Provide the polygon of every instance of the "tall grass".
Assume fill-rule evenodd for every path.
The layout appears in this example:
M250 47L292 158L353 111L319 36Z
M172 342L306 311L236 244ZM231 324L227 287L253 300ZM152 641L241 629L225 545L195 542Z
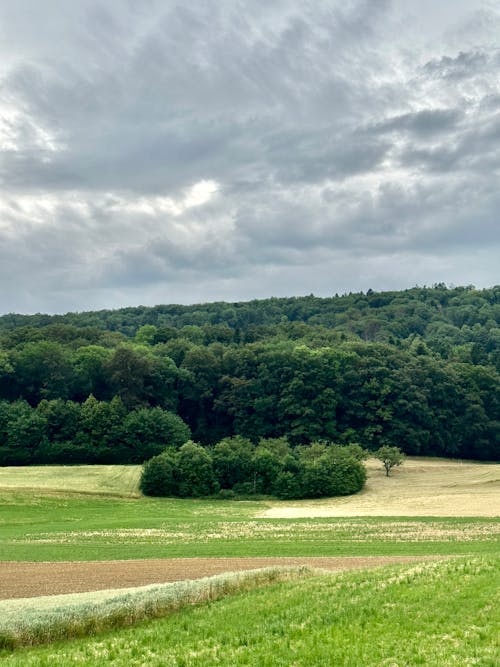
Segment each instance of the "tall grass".
M148 619L160 617L188 606L216 600L231 593L247 591L269 584L308 576L314 571L305 567L287 568L276 567L222 574L193 581L186 581L126 589L67 595L0 601L0 648L11 649L89 635L132 624Z

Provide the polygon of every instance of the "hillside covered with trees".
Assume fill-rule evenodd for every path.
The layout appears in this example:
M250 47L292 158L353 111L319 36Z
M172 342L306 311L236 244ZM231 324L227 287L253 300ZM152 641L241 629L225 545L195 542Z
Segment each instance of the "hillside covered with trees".
M256 443L263 439L286 437L292 447L320 441L360 445L372 451L386 445L399 447L407 454L498 460L500 448L500 286L485 290L440 285L397 292L371 292L323 298L314 297L274 298L243 303L216 303L188 306L172 305L57 315L6 315L0 318L0 466L41 462L141 462L161 452L167 446L179 447L190 438L206 447L236 434Z

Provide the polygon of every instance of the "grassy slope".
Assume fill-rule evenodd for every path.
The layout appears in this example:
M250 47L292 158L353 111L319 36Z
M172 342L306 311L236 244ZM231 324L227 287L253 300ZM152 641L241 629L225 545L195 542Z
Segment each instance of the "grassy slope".
M138 487L141 469L139 465L89 465L61 466L49 465L24 467L13 466L9 467L0 467L0 490L15 490L28 493L36 492L71 493L127 497L136 497L140 495Z
M500 464L488 464L475 462L411 457L400 467L393 469L390 477L386 477L380 462L374 459L367 460L368 479L363 491L352 496L311 501L297 501L277 504L266 511L265 516L276 518L343 516L497 516L500 512Z
M498 549L499 517L415 517L353 516L353 508L368 497L373 515L387 509L390 495L394 514L398 506L393 497L402 496L401 505L418 507L417 499L425 486L428 495L437 494L437 487L455 490L461 498L464 493L492 495L488 507L495 507L496 476L500 466L475 466L476 476L472 481L463 464L431 461L432 467L443 470L431 485L425 461L395 470L392 478L385 478L379 468L372 468L366 493L347 498L304 502L296 504L258 501L243 502L144 498L137 495L138 468L133 466L0 468L0 560L86 560L210 556L293 556L493 553ZM305 511L310 518L271 518L273 512L280 511L285 515L291 509ZM329 513L333 507L337 516L321 515L326 509ZM455 475L450 478L450 465Z
M116 667L147 665L151 667L228 665L285 666L291 665L312 667L330 665L353 667L424 665L444 667L474 665L493 667L498 664L499 651L497 631L500 620L498 593L500 586L498 559L475 558L316 577L301 581L275 585L182 611L169 617L97 637L54 645L48 648L24 650L0 658L1 665L14 667L112 664Z

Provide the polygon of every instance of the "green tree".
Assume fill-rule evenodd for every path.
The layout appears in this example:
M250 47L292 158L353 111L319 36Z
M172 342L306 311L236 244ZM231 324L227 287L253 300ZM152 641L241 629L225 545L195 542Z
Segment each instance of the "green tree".
M75 440L80 426L81 407L78 403L61 399L56 399L48 401L44 399L38 405L36 409L37 414L46 420L47 428L47 435L50 442L71 442Z
M2 433L2 442L0 446L0 465L28 465L35 462L37 449L45 446L47 442L47 424L45 419L41 416L25 401L17 401L9 404L2 401L0 412L0 429Z
M128 346L120 346L114 351L113 355L106 364L105 368L107 375L108 382L112 395L116 395L120 397L126 407L129 409L147 404L148 386L148 381L151 370L151 363L147 357Z
M11 360L15 370L15 377L18 395L34 406L42 399L68 398L71 388L73 374L69 351L59 343L43 340L38 342L30 342L13 352Z
M99 401L92 395L81 405L80 422L80 427L76 437L75 445L79 447L82 455L86 457L82 462L97 463L128 463L131 461L121 460L123 449L121 440L123 431L123 425L126 414L126 410L120 398L115 396L111 402Z
M7 351L0 349L0 399L8 399L12 397L12 390L15 383L14 368L10 360L10 355Z
M128 413L123 420L121 441L124 445L123 455L128 463L141 463L145 460L161 453L167 446L177 449L190 438L190 429L177 414L157 408L139 408Z
M158 330L156 326L147 324L139 328L135 336L135 342L140 345L147 345L149 346L154 345Z
M107 367L111 358L113 355L113 351L98 345L89 345L78 348L72 355L73 377L73 396L76 400L83 401L91 394L100 400L108 398Z
M175 471L175 475L177 482L178 495L181 497L195 497L211 495L217 492L219 487L213 467L212 459L206 449L192 441L188 441L179 449Z
M252 459L254 451L254 446L249 439L238 436L234 436L225 438L215 445L211 453L212 457L214 470L218 481L222 489L232 489L235 484L242 483L250 479L253 467Z
M198 344L187 351L181 365L181 369L184 373L183 378L180 382L180 402L179 413L191 427L195 438L205 443L213 442L219 439L216 426L217 414L214 410L214 404L221 374L221 359L218 348L211 347L207 349Z
M147 385L147 390L144 395L144 399L151 405L158 406L167 410L177 411L178 405L178 384L186 375L185 371L178 368L173 360L167 356L158 354L155 351L149 358L150 367Z
M405 456L398 447L387 446L383 446L376 451L374 455L377 459L381 460L384 466L386 472L386 476L390 476L390 472L393 467L401 465L405 461Z

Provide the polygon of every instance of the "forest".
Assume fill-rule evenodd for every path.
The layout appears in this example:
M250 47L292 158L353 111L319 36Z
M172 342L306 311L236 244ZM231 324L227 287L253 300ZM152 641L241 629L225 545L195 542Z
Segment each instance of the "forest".
M241 436L255 445L263 439L285 438L292 448L315 442L358 445L373 451L383 446L398 446L405 454L489 460L500 459L500 286L482 290L441 284L395 292L366 292L323 298L312 296L258 300L248 302L142 307L58 315L5 315L0 318L0 465L28 465L32 463L139 463L161 453L167 447L179 448L190 439L207 448L228 437Z

